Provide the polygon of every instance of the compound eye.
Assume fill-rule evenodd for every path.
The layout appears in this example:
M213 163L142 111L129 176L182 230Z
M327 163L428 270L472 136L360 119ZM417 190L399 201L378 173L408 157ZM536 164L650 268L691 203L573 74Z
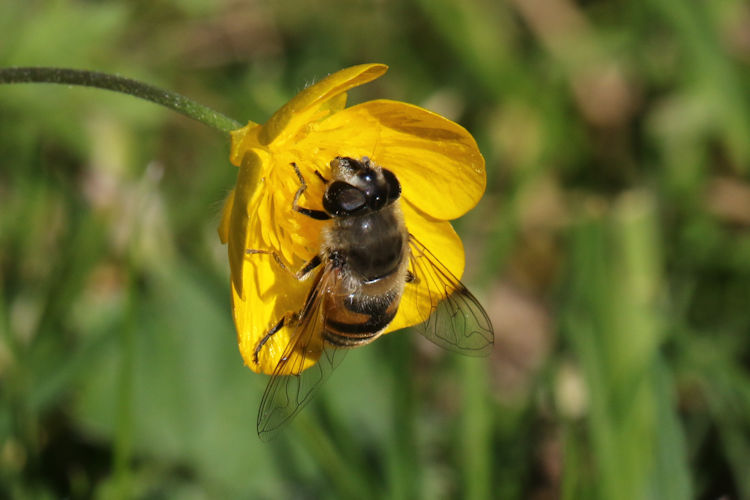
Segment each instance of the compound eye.
M342 181L336 181L329 185L326 191L323 202L325 210L331 214L336 215L341 215L353 213L363 208L366 202L366 198L364 194L355 187Z
M379 188L375 188L372 193L368 193L368 204L371 209L376 211L381 209L386 203L387 199L387 194L384 190Z
M344 211L351 212L364 206L365 202L365 197L363 193L354 187L348 187L338 193L336 200L339 205Z
M386 169L382 169L382 172L385 179L388 190L388 201L389 203L399 198L401 193L401 187L399 182L395 175L390 171Z

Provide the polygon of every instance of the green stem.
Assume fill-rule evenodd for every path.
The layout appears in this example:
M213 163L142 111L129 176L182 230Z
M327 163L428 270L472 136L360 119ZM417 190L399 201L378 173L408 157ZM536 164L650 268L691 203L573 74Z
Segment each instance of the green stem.
M180 94L162 89L135 80L101 72L60 68L38 67L14 67L10 68L0 68L0 83L49 83L86 86L99 88L132 95L164 106L223 132L228 132L243 127L240 123L206 106L200 104Z

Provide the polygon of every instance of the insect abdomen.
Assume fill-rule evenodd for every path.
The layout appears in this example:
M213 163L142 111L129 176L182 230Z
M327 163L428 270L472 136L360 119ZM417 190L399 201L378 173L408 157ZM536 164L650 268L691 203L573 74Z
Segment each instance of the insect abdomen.
M400 300L400 294L388 293L376 296L362 295L350 295L336 303L332 301L328 304L325 329L325 340L338 347L353 347L368 343L378 336L394 318L397 312Z

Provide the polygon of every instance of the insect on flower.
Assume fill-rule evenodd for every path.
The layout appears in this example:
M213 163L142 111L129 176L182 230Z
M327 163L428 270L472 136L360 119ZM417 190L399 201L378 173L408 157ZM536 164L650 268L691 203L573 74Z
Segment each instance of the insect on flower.
M383 333L414 325L425 337L443 347L469 355L488 355L493 343L493 329L483 308L459 281L464 266L463 246L448 222L474 206L485 189L484 162L470 134L453 122L418 107L392 101L372 101L344 109L346 90L383 74L383 65L362 65L337 72L299 94L262 126L251 124L233 134L232 161L240 166L237 186L227 199L219 232L222 240L229 243L233 307L241 353L250 368L271 375L258 415L258 434L266 440L299 412L339 363L347 348L368 344ZM377 145L377 159L365 155Z

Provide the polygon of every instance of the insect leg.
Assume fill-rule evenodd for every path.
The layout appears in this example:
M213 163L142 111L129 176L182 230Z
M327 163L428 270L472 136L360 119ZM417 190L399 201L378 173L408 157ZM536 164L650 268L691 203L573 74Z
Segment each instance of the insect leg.
M286 324L292 324L298 321L299 313L287 313L282 319L261 338L254 349L253 356L254 363L257 365L259 361L259 353L268 340L282 328Z
M307 187L307 185L296 163L292 161L291 166L293 167L300 182L300 187L295 195L293 203L293 209L302 214L317 220L327 220L332 219L330 215L324 211L305 208L297 206L299 199Z
M330 182L317 170L315 170L315 174L324 184L328 184Z
M259 254L271 255L277 264L286 272L290 274L299 281L306 279L310 272L321 264L322 260L318 254L314 257L299 270L295 272L289 269L275 252L265 250L247 249L245 253L250 255Z

